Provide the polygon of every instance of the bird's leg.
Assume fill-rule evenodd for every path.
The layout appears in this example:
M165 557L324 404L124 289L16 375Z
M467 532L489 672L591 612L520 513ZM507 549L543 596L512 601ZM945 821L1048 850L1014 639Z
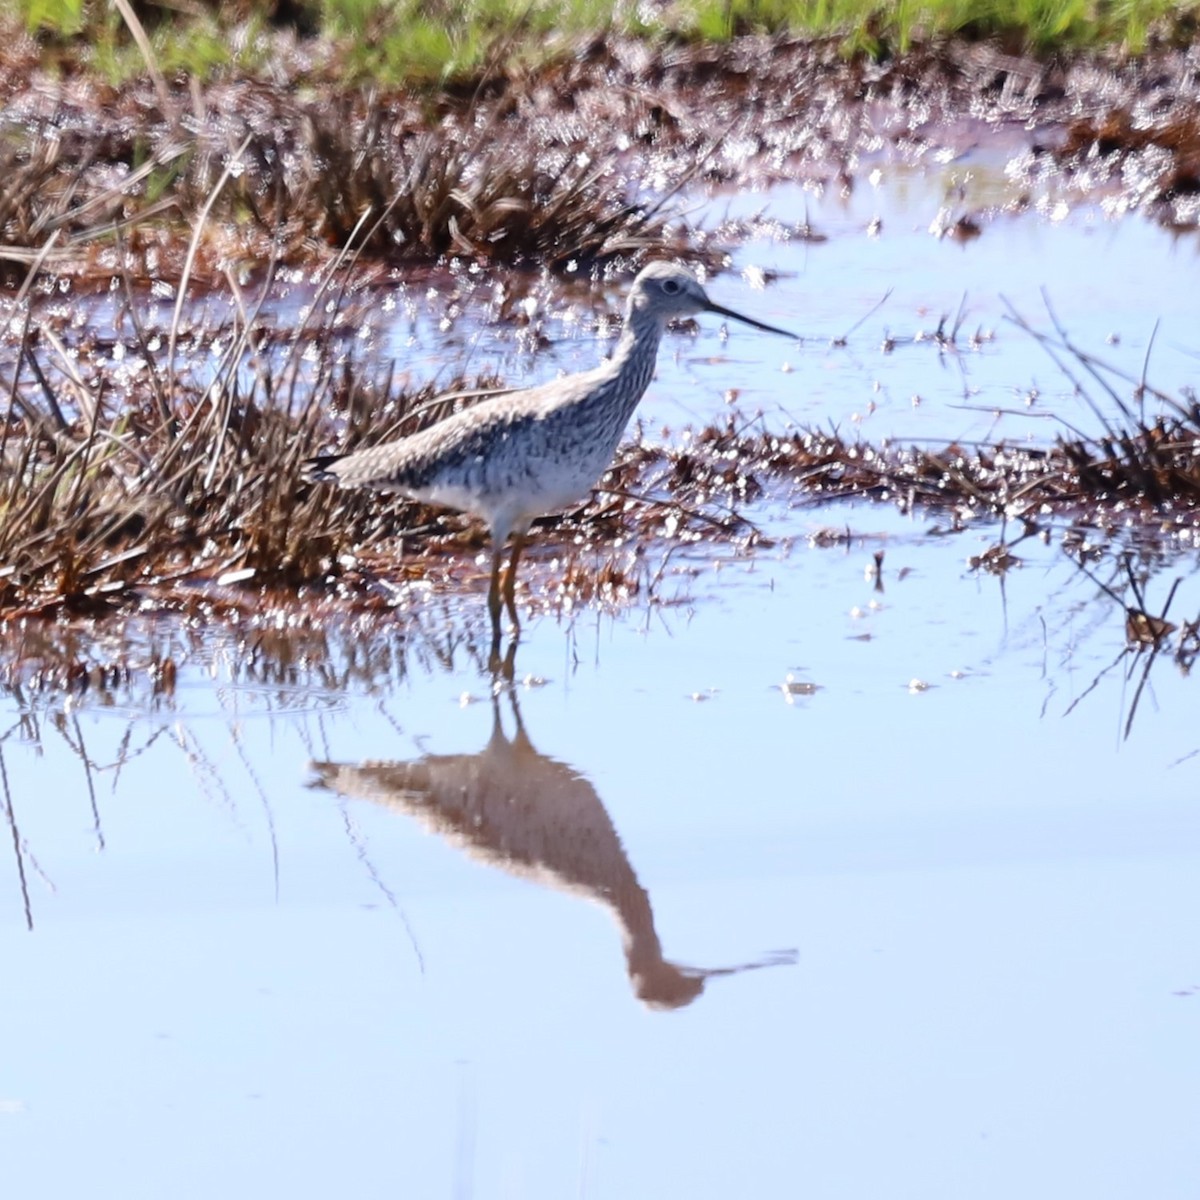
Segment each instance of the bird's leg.
M502 658L499 651L499 642L494 639L489 662L489 669L493 677L493 682L511 685L514 679L515 669L515 656L518 642L514 637L509 643Z
M514 631L519 633L520 624L515 605L514 593L518 562L526 540L526 535L524 531L518 530L513 535L513 542L511 555L503 585L503 600L511 619Z
M504 546L502 541L496 541L493 546L491 558L491 572L488 596L488 606L492 627L492 645L491 652L493 660L498 657L501 639L500 617L502 608L501 585L500 577Z

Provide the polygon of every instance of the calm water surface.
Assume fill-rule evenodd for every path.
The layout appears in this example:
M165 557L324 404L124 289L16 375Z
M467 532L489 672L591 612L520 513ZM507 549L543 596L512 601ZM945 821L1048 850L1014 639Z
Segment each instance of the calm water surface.
M168 649L183 663L174 697L12 694L4 704L2 787L11 836L0 867L0 932L7 964L0 1083L0 1150L13 1194L112 1198L246 1196L657 1197L1195 1197L1200 980L1193 921L1200 901L1200 739L1187 664L1125 652L1123 611L1052 544L1026 539L1005 577L973 573L965 563L997 540L994 526L947 538L884 507L769 508L757 515L780 542L750 559L701 547L668 560L651 604L532 617L515 659L516 686L495 696L480 661L482 596L439 596L370 631L270 638L253 668L230 632L146 627L131 650ZM951 404L993 404L1043 376L1068 400L1070 388L1027 337L1007 327L965 358L975 399L962 400L963 370L923 342L882 351L883 333L930 329L968 293L990 325L1002 290L1032 309L1038 283L1064 282L1061 312L1098 349L1108 331L1139 365L1157 315L1165 387L1185 384L1196 293L1157 282L1161 272L1190 273L1192 249L1140 224L1005 218L966 248L932 239L921 206L895 200L877 240L856 231L870 205L856 193L832 236L819 246L750 244L739 261L785 272L762 293L722 281L719 299L825 339L793 347L741 333L672 342L648 419L674 425L721 408L731 387L781 420L862 420L870 436L964 436L992 418ZM1196 554L1179 552L1152 569L1146 601L1158 610L1176 576L1175 618L1200 612ZM839 349L827 346L892 287L894 296ZM1022 411L1009 436L1046 436L1046 421ZM582 334L561 353L563 365L598 348ZM883 550L881 586L866 571Z

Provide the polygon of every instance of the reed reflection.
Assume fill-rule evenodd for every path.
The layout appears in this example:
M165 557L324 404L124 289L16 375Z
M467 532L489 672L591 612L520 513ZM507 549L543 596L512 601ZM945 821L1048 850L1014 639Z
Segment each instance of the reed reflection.
M652 1008L680 1009L701 994L709 978L796 960L791 951L737 966L707 969L684 966L666 960L655 925L650 896L639 882L610 817L590 781L572 767L537 751L526 732L515 691L505 688L515 729L510 737L504 726L501 696L493 697L493 729L486 746L476 754L428 755L410 761L314 762L315 783L345 796L368 800L411 816L479 862L503 869L515 876L593 900L610 910L620 928L628 974L636 997Z

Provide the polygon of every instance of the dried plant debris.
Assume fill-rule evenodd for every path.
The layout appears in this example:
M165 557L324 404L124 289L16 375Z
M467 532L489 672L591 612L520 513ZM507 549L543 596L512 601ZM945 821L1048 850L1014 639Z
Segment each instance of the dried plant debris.
M193 234L198 237L192 272L204 278L269 260L304 262L326 260L352 243L360 255L391 262L437 262L450 258L513 265L536 263L564 272L637 256L649 245L686 246L682 222L670 223L672 194L695 174L682 157L664 174L650 199L640 170L624 165L596 135L538 136L492 103L430 122L427 110L411 97L335 93L303 105L282 90L245 82L209 90L193 120L182 121L157 113L151 96L116 95L113 108L63 101L48 110L35 92L10 106L0 120L0 259L23 265L32 261L52 232L59 235L50 261L79 277L99 279L133 257L147 277L175 279L184 271Z
M346 89L317 80L302 90L280 85L304 66L282 54L272 81L232 76L201 84L184 76L112 86L81 72L55 74L35 57L12 54L0 66L0 261L23 267L40 254L80 278L111 276L122 253L136 257L148 279L181 275L195 235L194 273L207 278L270 261L319 262L353 242L361 253L384 262L433 263L449 257L512 265L538 263L567 274L638 254L650 242L672 242L680 252L702 240L673 209L682 188L732 185L750 189L784 179L849 188L856 174L887 161L919 163L944 152L963 152L993 133L1032 192L1049 181L1077 196L1110 195L1123 207L1150 206L1172 224L1194 224L1200 151L1195 114L1200 88L1194 49L1160 52L1151 66L1098 57L1032 62L1004 55L988 45L948 44L877 61L844 58L835 39L800 41L746 37L721 46L672 46L653 51L645 43L616 37L591 43L561 60L440 93ZM945 223L947 235L970 236L979 230L978 214L956 213Z
M704 429L695 441L711 455L709 480L716 476L728 486L729 478L715 465L736 457L739 495L761 490L766 480L785 478L804 492L823 499L863 498L893 502L907 512L916 508L949 514L958 524L982 515L1036 521L1040 514L1076 516L1085 513L1114 522L1139 513L1148 521L1175 520L1190 528L1200 520L1200 409L1174 420L1131 429L1116 439L1061 438L1048 448L1005 446L883 447L844 439L838 434L803 429L789 435L736 433L733 427Z
M1197 116L1195 96L1187 106L1152 107L1140 100L1108 109L1103 115L1078 117L1067 125L1063 142L1056 148L1055 159L1077 178L1082 185L1100 192L1116 193L1120 207L1145 209L1163 223L1176 228L1194 228L1200 220L1200 120Z

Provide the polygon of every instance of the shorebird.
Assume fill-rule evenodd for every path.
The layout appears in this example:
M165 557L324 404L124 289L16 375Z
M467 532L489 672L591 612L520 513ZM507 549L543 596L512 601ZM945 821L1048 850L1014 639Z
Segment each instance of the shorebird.
M321 455L306 461L308 479L401 493L417 500L474 514L488 524L491 537L491 571L488 598L495 650L499 647L502 606L519 629L514 599L516 568L533 519L566 508L586 496L611 462L623 432L651 379L662 334L670 321L709 312L794 339L794 335L713 302L693 273L681 265L654 261L636 276L628 296L623 330L611 356L596 368L525 389L503 390L411 436L346 454ZM512 550L506 573L503 569L504 551L511 536Z

